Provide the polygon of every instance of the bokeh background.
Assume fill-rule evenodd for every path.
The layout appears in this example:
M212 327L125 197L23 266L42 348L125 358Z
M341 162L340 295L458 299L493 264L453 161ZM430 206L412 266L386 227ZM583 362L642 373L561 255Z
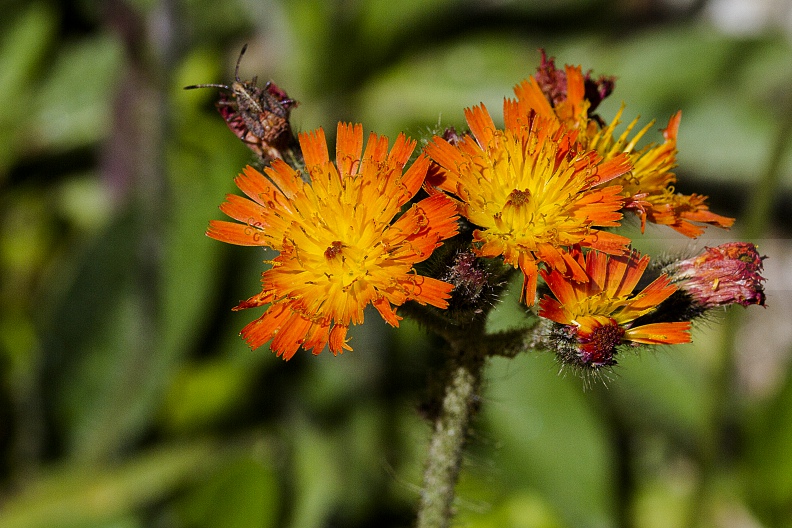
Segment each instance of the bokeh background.
M257 291L266 251L231 247L206 238L202 232L251 155L212 108L216 90L181 90L187 84L231 81L240 47L250 44L239 71L243 79L273 80L300 102L292 121L299 131L323 126L331 137L338 120L360 122L378 134L424 136L439 125L463 125L462 108L484 101L495 116L514 85L535 71L542 47L559 61L617 77L616 91L598 112L609 121L626 101L625 119L658 120L648 140L657 141L669 115L681 108L679 191L709 194L713 211L739 218L731 232L712 230L694 243L652 226L641 237L633 223L636 246L651 253L690 252L725 240L757 241L766 259L768 307L736 308L695 326L694 343L626 357L606 380L591 384L560 370L549 352L490 362L482 404L465 457L454 526L477 528L624 527L792 527L792 278L792 206L792 4L787 0L597 0L529 1L317 0L196 0L0 1L0 6L0 409L0 526L99 528L178 527L410 527L418 497L428 426L417 413L441 355L436 341L407 320L397 332L373 314L351 334L355 351L339 357L301 353L286 364L265 348L251 353L237 334L258 313L230 312L235 303ZM491 318L492 328L507 328L526 320L515 296L506 297Z

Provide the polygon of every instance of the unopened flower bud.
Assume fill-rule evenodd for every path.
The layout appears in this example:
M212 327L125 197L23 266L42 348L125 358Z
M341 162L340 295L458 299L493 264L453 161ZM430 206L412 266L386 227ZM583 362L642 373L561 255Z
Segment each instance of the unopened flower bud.
M459 251L447 271L440 279L454 285L451 304L456 309L467 309L478 305L482 296L488 288L488 272L477 262L477 258L471 251Z
M459 135L456 130L455 127L451 126L446 128L441 136L452 145L457 145L459 142L462 136Z
M548 58L543 48L541 54L541 62L534 77L540 88L551 104L555 106L567 100L567 78L565 70L556 68L554 57ZM589 70L584 77L584 97L590 104L588 111L590 117L603 100L611 94L615 86L615 78L611 76L601 76L596 80L592 78L592 74Z
M293 160L298 154L298 145L290 124L290 112L298 103L287 96L286 92L270 81L262 87L257 86L256 77L251 81L242 81L239 76L239 65L248 46L244 46L237 61L234 82L229 85L221 84L204 84L188 86L184 89L203 88L218 88L223 90L216 105L219 112L232 132L238 137L266 164L276 159Z
M705 308L738 304L746 306L755 304L765 306L765 296L763 284L765 279L761 274L763 267L763 260L754 244L745 242L732 242L713 247L708 247L698 256L671 264L665 270L680 289L688 293L696 303Z

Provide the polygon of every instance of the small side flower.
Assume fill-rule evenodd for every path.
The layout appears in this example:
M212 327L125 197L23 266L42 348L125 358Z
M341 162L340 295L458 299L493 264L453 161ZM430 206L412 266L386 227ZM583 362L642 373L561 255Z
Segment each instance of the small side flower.
M585 257L579 250L572 252L589 278L588 282L573 282L556 271L542 271L541 274L554 296L545 295L540 302L539 315L556 322L551 341L557 346L556 355L565 364L587 369L598 369L616 364L617 345L626 344L676 344L690 342L690 322L655 323L635 325L634 320L651 312L677 290L668 276L662 275L640 292L633 292L648 264L649 258L635 251L623 256L609 256L597 251L590 251Z
M284 162L276 159L262 174L249 166L235 181L248 198L230 195L220 209L238 222L212 221L206 235L236 245L268 246L280 252L262 276L262 292L237 305L236 310L269 305L265 313L240 332L253 350L271 340L270 349L289 360L300 347L318 354L327 344L334 355L350 349L345 336L350 325L363 323L363 309L371 303L390 325L399 326L395 308L410 300L445 309L453 285L417 274L412 266L427 259L442 242L457 233L455 204L443 195L435 195L415 203L400 215L400 211L421 187L430 161L420 155L408 170L404 170L416 143L400 134L389 153L387 137L370 135L364 152L363 125L338 125L335 163L330 159L323 129L299 135L309 182Z
M689 295L693 303L705 309L738 304L746 307L750 305L765 305L766 298L763 283L765 279L761 274L763 270L763 260L754 244L745 242L731 242L714 247L708 247L698 256L667 265L665 270L678 287Z

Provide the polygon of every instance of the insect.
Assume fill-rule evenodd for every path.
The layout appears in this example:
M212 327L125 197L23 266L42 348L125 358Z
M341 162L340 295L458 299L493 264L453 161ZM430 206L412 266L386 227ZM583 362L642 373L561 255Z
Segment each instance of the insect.
M247 43L242 49L236 62L234 82L229 85L223 84L200 84L187 86L183 89L214 88L224 90L216 104L219 112L231 130L266 164L273 160L293 156L296 151L297 142L290 125L290 111L299 103L287 96L285 92L272 82L268 82L262 87L257 86L257 76L249 82L240 80L239 69L242 58L247 49Z

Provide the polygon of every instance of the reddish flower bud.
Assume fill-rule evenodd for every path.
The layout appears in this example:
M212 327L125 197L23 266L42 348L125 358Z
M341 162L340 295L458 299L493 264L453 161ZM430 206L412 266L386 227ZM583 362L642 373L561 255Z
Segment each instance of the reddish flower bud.
M298 148L297 141L290 124L290 112L298 103L287 96L286 92L270 81L262 87L257 86L257 78L250 81L241 81L239 75L239 64L248 46L244 46L237 61L235 73L235 81L229 85L217 84L204 84L188 86L184 89L204 88L209 87L225 90L216 104L219 112L232 132L238 137L266 164L276 159L289 159L294 157Z
M475 255L469 251L460 251L455 256L451 265L440 279L454 285L452 293L452 305L457 309L466 309L478 306L482 296L489 288L487 271L478 263Z
M688 293L695 302L706 308L736 304L744 306L755 304L765 306L765 296L763 284L765 279L761 274L763 267L762 259L754 244L745 242L732 242L713 247L707 247L703 253L695 257L669 265L666 270L680 289Z
M446 128L442 134L442 138L449 142L449 144L454 146L458 145L460 140L462 136L456 132L456 128L452 126Z
M548 100L554 107L567 100L567 78L565 70L556 68L554 57L547 58L546 52L541 49L541 62L534 77L537 83ZM605 98L611 94L615 86L615 77L609 76L601 76L596 81L592 77L591 70L584 75L584 98L589 101L590 105L588 109L589 117Z
M544 49L541 49L541 62L534 77L542 91L550 103L554 106L561 102L565 101L567 97L567 81L564 69L557 69L555 65L555 57L548 58Z

